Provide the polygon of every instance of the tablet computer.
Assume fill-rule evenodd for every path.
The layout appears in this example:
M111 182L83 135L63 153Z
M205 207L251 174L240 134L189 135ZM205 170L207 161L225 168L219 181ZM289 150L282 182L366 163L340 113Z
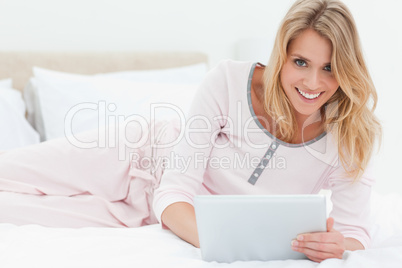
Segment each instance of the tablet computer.
M200 195L194 197L194 203L202 260L209 261L226 262L260 260L260 261L294 259L306 259L305 254L291 250L291 242L298 234L310 232L321 232L326 231L326 197L319 195Z

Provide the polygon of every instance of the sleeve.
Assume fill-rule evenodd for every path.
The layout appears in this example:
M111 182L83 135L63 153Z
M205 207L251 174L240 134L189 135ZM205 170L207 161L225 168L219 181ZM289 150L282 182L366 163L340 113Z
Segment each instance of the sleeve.
M169 159L175 159L168 164L169 168L165 169L159 188L155 190L154 194L153 207L155 215L160 223L162 212L171 204L178 202L185 202L193 204L193 198L196 194L201 186L205 170L206 159L210 156L213 144L222 127L226 124L225 115L227 115L229 102L228 97L227 66L227 61L221 63L207 74L204 80L201 84L197 92L184 122L180 124L180 134L173 151L174 156Z
M372 163L369 163L361 178L357 181L353 182L353 180L346 177L346 173L341 164L333 171L328 180L328 188L332 191L331 199L333 207L330 216L335 219L334 228L346 237L354 238L361 242L366 249L370 246L370 208L371 188L375 181Z

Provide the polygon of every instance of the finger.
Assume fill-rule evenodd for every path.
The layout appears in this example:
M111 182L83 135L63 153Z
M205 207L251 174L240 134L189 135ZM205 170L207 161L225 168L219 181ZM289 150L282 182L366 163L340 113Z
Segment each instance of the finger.
M339 232L318 232L316 233L308 233L302 234L297 236L297 241L310 242L330 243L336 243L341 242L341 238L340 234L337 233Z
M307 248L305 249L310 249L315 251L326 252L331 253L337 256L342 255L344 251L343 249L339 247L339 245L331 243L324 243L310 242L306 242L292 241L292 249L296 249L296 251L300 251L296 248L300 249Z
M329 232L333 230L334 223L334 219L331 217L330 216L327 220L327 231Z
M310 256L312 258L319 260L324 260L330 258L342 258L342 256L338 254L335 254L331 252L324 252L315 250L308 248L295 248L295 251L300 252L306 255L306 256Z
M315 258L311 256L307 255L306 256L307 258L315 262L318 262L319 263L323 261L322 259Z

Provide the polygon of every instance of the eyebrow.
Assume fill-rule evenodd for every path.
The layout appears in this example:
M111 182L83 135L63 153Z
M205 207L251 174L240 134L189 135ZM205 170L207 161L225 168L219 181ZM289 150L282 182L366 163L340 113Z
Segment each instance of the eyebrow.
M312 61L308 59L307 58L302 56L303 55L297 54L291 54L291 56L299 58L309 63ZM330 65L332 64L329 62L324 64L325 66Z

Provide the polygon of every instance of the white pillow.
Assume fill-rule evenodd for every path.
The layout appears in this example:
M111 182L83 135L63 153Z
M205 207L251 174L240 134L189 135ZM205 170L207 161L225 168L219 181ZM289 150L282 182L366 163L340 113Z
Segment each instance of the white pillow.
M8 106L15 112L24 116L26 111L25 104L22 98L21 92L11 88L13 87L10 85L12 84L11 79L7 79L3 80L0 80L0 88L1 92L0 93L2 98L3 103L6 101Z
M157 83L140 83L99 76L89 76L65 74L34 68L35 77L32 79L30 91L36 98L35 105L40 107L40 114L35 110L36 115L33 120L44 128L41 137L43 141L97 128L112 123L123 123L133 119L132 115L140 115L146 120L160 120L179 119L186 112L198 86L196 85ZM154 110L154 116L150 108L151 103L169 103L165 105L159 104Z
M24 90L24 96L26 101L29 121L41 135L41 140L47 140L65 135L64 126L66 113L73 107L78 104L83 107L82 102L90 103L88 107L96 105L103 99L102 105L108 105L113 103L116 107L116 111L106 111L108 116L117 117L121 115L127 116L131 114L139 114L150 120L150 113L149 109L150 103L166 102L175 105L185 113L195 93L197 87L201 82L207 70L206 64L197 64L184 67L161 70L143 71L130 71L95 75L91 76L59 72L36 67L33 68L34 76ZM98 116L94 110L87 109L74 116L72 127L73 132L76 133L93 128L98 126ZM157 119L169 119L176 118L180 115L171 108L158 108L156 114ZM101 120L100 126L106 120Z
M19 91L2 86L11 86L11 78L9 84L8 82L4 84L0 80L0 150L6 150L25 146L37 143L39 142L39 136L38 134L25 119L25 106Z
M3 88L12 88L12 79L10 78L6 79L4 79L0 80L0 87Z
M207 66L204 62L199 64L196 64L182 67L165 69L155 70L133 71L114 72L112 73L98 74L98 76L109 77L138 82L166 83L181 84L200 84L204 77L207 71Z

